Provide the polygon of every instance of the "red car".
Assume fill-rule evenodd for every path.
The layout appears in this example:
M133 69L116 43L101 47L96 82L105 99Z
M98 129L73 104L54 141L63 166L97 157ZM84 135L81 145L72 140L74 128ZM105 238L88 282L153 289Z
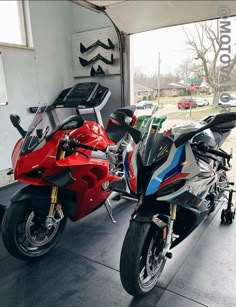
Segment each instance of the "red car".
M178 109L190 109L190 105L192 108L196 108L197 106L197 104L195 100L186 98L184 98L180 100L177 105L178 107Z

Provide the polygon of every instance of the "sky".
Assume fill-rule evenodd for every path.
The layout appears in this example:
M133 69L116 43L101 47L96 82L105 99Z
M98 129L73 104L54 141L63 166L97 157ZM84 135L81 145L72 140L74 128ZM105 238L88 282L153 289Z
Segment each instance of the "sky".
M161 63L161 73L165 74L170 72L174 73L176 70L179 64L189 57L194 59L192 53L186 44L186 36L182 26L174 26L172 27L164 28L137 34L133 35L133 55L134 67L139 67L146 75L151 75L157 71L158 51L160 51ZM232 30L231 36L234 41L234 46L236 41L236 18L232 18L231 28ZM194 24L190 24L183 27L189 32L194 30Z

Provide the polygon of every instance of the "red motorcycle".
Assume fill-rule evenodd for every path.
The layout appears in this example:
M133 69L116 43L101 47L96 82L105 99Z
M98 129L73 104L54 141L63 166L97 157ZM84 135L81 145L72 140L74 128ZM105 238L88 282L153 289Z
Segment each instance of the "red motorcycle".
M109 200L111 196L110 183L119 179L122 175L121 162L122 151L127 144L125 140L127 129L124 129L113 120L109 119L106 131L103 127L100 111L106 104L110 95L110 90L96 83L80 83L71 88L64 90L53 104L45 107L31 108L31 112L37 112L27 132L20 125L20 117L16 115L10 115L11 122L18 130L22 137L16 144L12 154L12 162L15 179L24 183L28 184L12 196L11 203L4 216L2 224L2 234L4 245L11 255L23 260L28 260L38 258L50 251L56 244L61 236L66 224L67 217L74 221L79 220L105 203L106 207L112 219L112 214ZM130 127L137 121L134 113L135 107L120 108L118 112L124 112L128 117ZM95 113L98 122L84 120L81 114Z

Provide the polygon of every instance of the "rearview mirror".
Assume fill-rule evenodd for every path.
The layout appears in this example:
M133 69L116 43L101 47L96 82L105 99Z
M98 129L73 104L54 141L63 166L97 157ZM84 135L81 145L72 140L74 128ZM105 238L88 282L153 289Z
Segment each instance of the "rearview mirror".
M12 123L15 128L16 126L16 128L22 137L24 138L26 134L26 131L24 130L23 129L20 125L21 120L19 116L16 114L11 114L10 117L11 123Z
M128 122L128 117L125 113L117 111L113 113L110 116L112 120L113 121L117 122L122 126L126 128L128 133L130 134L136 144L140 141L141 137L141 132L138 130L130 126L130 124Z
M18 116L20 115L15 114L11 114L10 117L11 122L15 128L16 127L19 126L19 125L21 121L20 117Z
M203 131L207 129L215 126L221 124L228 122L235 121L236 119L236 112L229 112L231 113L227 113L221 114L223 113L217 114L205 125L198 129L194 131L191 131L187 133L181 135L176 139L175 143L176 147L178 147L185 143L198 133Z
M229 113L223 113L215 115L213 119L209 122L210 126L214 126L220 124L232 121L235 121L236 119L236 112L233 112Z

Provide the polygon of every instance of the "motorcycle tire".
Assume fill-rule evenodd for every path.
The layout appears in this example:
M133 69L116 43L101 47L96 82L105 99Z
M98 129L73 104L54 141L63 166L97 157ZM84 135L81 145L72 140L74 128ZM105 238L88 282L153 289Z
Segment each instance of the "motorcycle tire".
M22 201L24 202L11 203L4 215L1 227L3 242L8 252L13 256L21 260L28 261L39 259L54 248L59 240L66 226L67 218L65 217L49 230L45 227L45 220L48 210L47 212L33 207L29 201ZM40 237L40 230L46 232L45 238Z
M120 276L123 287L128 293L134 296L142 296L148 294L155 286L164 268L166 261L166 257L160 260L156 269L154 263L150 263L151 259L160 257L160 253L162 252L164 245L164 241L162 237L162 231L155 226L149 223L142 223L134 221L131 221L130 225L126 234L121 253L120 264ZM154 249L154 253L149 255L151 244ZM149 276L151 280L148 280Z

